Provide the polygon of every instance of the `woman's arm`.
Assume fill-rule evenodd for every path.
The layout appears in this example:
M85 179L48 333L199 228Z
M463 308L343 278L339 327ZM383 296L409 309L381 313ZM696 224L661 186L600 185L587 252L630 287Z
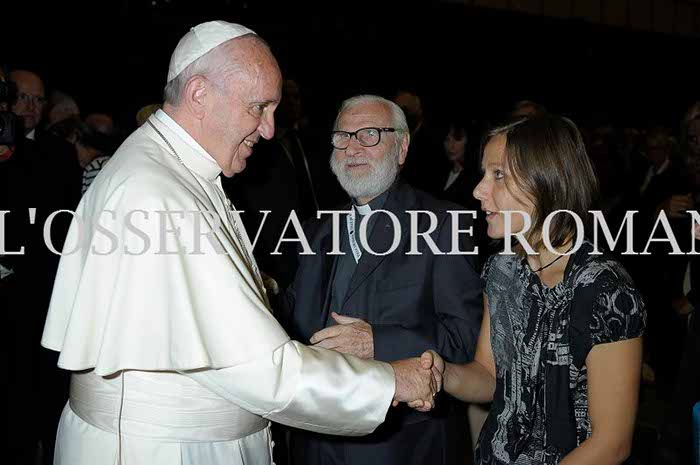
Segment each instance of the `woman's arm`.
M639 392L642 351L641 338L637 338L594 346L587 358L589 415L592 423L592 436L569 454L561 461L559 465L610 464L621 464L629 455L631 447Z
M496 380L496 371L490 338L490 314L487 299L484 295L484 312L474 361L466 364L458 364L446 363L443 381L445 391L462 401L482 403L492 401L494 392Z

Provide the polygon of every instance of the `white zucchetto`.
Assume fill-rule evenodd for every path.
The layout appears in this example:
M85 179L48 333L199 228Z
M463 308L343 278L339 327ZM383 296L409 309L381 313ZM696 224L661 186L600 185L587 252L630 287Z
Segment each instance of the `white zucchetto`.
M171 81L193 62L218 46L229 40L237 38L247 34L255 34L255 32L244 26L238 24L221 21L212 21L200 24L190 29L179 42L171 57L168 73L167 82Z

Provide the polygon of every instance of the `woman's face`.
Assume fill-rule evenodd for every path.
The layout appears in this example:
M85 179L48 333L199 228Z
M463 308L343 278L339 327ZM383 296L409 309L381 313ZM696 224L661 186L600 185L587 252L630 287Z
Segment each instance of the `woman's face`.
M449 160L453 162L458 161L462 162L464 158L467 141L467 136L463 133L460 135L456 134L455 130L451 127L444 140L444 146L445 152Z
M488 225L487 233L490 238L499 239L505 237L505 216L503 212L510 211L518 211L525 212L531 217L534 210L534 205L528 198L523 190L518 187L508 166L505 153L506 135L499 135L490 139L485 148L482 160L482 168L483 176L473 193L474 197L481 202L481 209L485 212ZM513 213L511 217L511 233L521 232L525 224L523 214Z

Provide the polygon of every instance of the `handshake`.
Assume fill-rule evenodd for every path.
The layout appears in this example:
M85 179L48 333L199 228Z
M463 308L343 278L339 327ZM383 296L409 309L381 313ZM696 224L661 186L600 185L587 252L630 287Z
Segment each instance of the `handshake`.
M422 412L427 412L435 406L435 395L442 389L445 364L442 358L434 351L428 350L419 357L390 362L395 374L395 393L392 405L396 406L401 402L405 402L411 407Z

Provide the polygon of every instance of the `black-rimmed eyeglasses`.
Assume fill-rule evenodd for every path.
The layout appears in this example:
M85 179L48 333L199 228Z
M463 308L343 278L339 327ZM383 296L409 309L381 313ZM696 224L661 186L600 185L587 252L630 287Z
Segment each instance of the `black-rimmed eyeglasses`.
M354 136L363 147L370 147L378 145L381 140L381 134L384 132L395 132L396 128L386 128L368 127L366 128L361 128L354 132L340 131L333 131L331 137L331 142L334 148L340 150L347 149L353 136Z

